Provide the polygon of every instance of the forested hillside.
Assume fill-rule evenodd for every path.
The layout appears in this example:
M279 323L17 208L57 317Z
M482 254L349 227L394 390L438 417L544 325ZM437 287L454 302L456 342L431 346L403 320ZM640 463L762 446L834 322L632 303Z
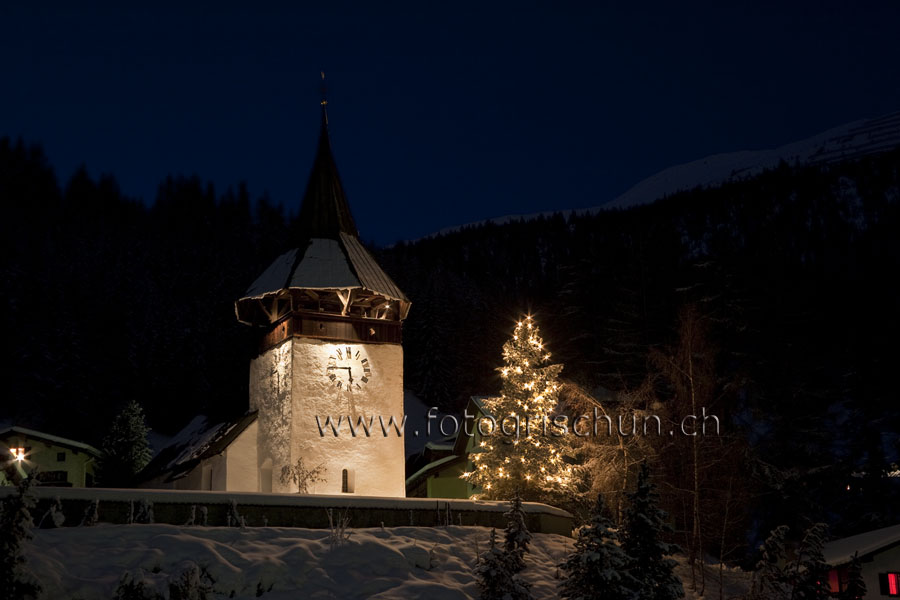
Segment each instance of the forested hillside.
M481 226L376 251L377 257L414 303L404 327L406 385L427 401L457 411L468 395L496 393L500 349L518 317L528 311L538 319L555 360L566 364L562 376L591 390L600 386L614 393L648 388L653 402L665 402L674 391L662 375L661 360L675 352L686 306L702 321L709 344L725 427L741 432L763 464L779 467L777 485L811 503L810 485L830 489L867 464L884 464L896 450L896 437L878 433L900 431L894 380L899 330L895 281L900 269L900 151L811 168L788 165L714 189L697 189L629 210ZM152 205L127 198L110 175L94 180L83 170L61 183L39 148L5 138L0 143L2 315L4 401L0 418L96 443L119 405L133 398L144 404L153 429L172 434L198 411L227 416L247 409L247 365L255 347L254 332L235 321L232 303L277 255L291 247L294 222L269 198L250 198L243 186L217 191L197 177L174 177L162 182Z

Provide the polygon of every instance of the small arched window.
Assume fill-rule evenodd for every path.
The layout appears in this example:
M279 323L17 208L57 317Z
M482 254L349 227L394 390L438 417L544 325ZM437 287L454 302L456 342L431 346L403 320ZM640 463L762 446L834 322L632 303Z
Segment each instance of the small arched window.
M341 489L342 493L350 493L349 484L349 474L348 469L342 469L342 480Z

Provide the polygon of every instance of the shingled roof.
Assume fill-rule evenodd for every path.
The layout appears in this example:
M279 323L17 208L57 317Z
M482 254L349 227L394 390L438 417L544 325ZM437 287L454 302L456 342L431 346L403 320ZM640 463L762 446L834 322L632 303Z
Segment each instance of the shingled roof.
M321 126L317 151L299 214L299 246L278 257L256 280L235 304L237 319L251 324L253 312L249 302L293 288L315 290L342 290L357 289L366 290L402 304L401 315L405 316L409 303L408 298L382 269L361 242L334 160L329 137L327 114L323 103Z

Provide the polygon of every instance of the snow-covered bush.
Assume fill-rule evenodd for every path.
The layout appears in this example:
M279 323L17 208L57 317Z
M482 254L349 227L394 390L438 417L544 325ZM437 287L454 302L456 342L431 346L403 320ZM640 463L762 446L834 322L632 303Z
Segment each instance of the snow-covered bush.
M137 574L129 573L125 573L121 578L113 596L113 600L163 600L163 596L157 591L153 585L147 585L142 573L139 569Z
M602 496L598 495L591 517L591 523L579 530L574 551L560 567L564 570L565 577L560 590L560 597L576 600L627 600L636 597L637 583L627 570L628 558L617 543L618 536L609 519L605 516Z
M513 573L519 573L525 566L524 555L532 538L525 522L525 514L522 507L522 499L517 491L514 497L510 502L511 508L505 515L508 520L505 532L504 551Z
M756 566L751 587L751 597L755 600L764 600L781 598L787 594L787 584L783 568L785 557L785 551L786 537L789 532L789 526L781 525L772 530L760 548L761 557Z
M246 519L239 513L236 499L230 499L227 517L227 526L245 528L246 526Z
M201 566L189 560L179 564L180 570L177 575L167 575L154 569L151 574L140 568L133 572L126 572L121 578L113 596L113 600L212 600L214 596L213 586L215 582L205 566Z
M62 502L60 498L57 496L53 498L48 509L42 517L38 525L38 528L42 528L46 527L51 528L55 528L62 527L65 521L65 517L63 511Z
M532 597L529 584L522 579L513 569L513 563L506 552L497 544L496 535L496 529L491 529L490 545L487 551L479 557L474 572L478 586L481 600L530 600Z
M82 519L79 526L95 526L99 521L99 500L92 500L85 509Z
M785 525L773 529L761 548L762 555L753 578L751 596L752 600L774 600L784 598L791 598L795 600L815 600L830 597L826 578L828 567L824 561L823 550L827 528L824 523L816 523L808 528L798 544L793 548L789 560L786 539L789 533L789 527Z
M189 562L179 576L169 579L169 600L211 600L214 596L213 584L215 583L205 567Z
M26 598L37 598L42 587L27 569L23 546L32 538L31 529L33 525L31 511L36 505L31 489L33 477L21 479L17 486L17 493L4 499L0 505L3 509L0 513L0 600L22 600Z
M184 525L186 527L190 527L196 525L196 518L197 506L192 504L190 508L190 513L188 518Z
M827 525L823 523L815 523L807 529L796 550L796 559L786 564L787 576L792 588L791 598L795 600L814 600L830 598L830 592L827 582L828 567L823 556L823 549L827 534Z
M622 548L628 557L628 569L636 581L637 598L641 600L675 600L685 596L681 580L673 573L677 562L667 557L679 551L678 545L665 543L661 538L665 533L671 533L671 528L666 521L666 513L658 508L658 495L650 479L649 468L645 462L641 466L638 476L637 489L627 495L630 503L625 514L625 530L622 542Z
M141 499L137 511L134 515L133 519L133 523L150 524L154 523L153 503L146 499Z

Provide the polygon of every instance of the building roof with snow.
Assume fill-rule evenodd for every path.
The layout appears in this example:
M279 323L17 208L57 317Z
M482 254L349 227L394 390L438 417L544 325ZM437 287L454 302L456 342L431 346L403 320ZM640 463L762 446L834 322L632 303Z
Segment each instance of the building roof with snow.
M38 440L66 448L87 453L96 456L100 456L101 452L97 448L82 442L50 434L27 428L16 426L10 426L0 430L0 439L4 440L14 436L20 436L27 439L34 440Z
M251 411L234 420L216 423L210 423L206 417L201 415L196 417L171 440L169 444L158 453L139 475L139 480L146 481L154 479L170 482L186 475L205 459L216 455L224 451L234 439L256 421L257 411Z
M825 562L832 566L838 566L850 563L854 555L858 552L860 559L900 546L900 524L840 539L834 540L825 544L823 551Z
M317 152L299 213L299 245L276 259L235 303L236 316L240 322L265 325L277 321L282 315L276 298L283 297L283 306L294 306L336 294L343 304L341 313L347 315L352 304L362 316L383 316L379 309L394 303L400 320L406 317L410 303L408 298L382 269L361 242L338 172L331 148L327 115L323 101L320 133ZM290 295L290 290L304 290L308 296ZM323 310L320 305L313 310Z

